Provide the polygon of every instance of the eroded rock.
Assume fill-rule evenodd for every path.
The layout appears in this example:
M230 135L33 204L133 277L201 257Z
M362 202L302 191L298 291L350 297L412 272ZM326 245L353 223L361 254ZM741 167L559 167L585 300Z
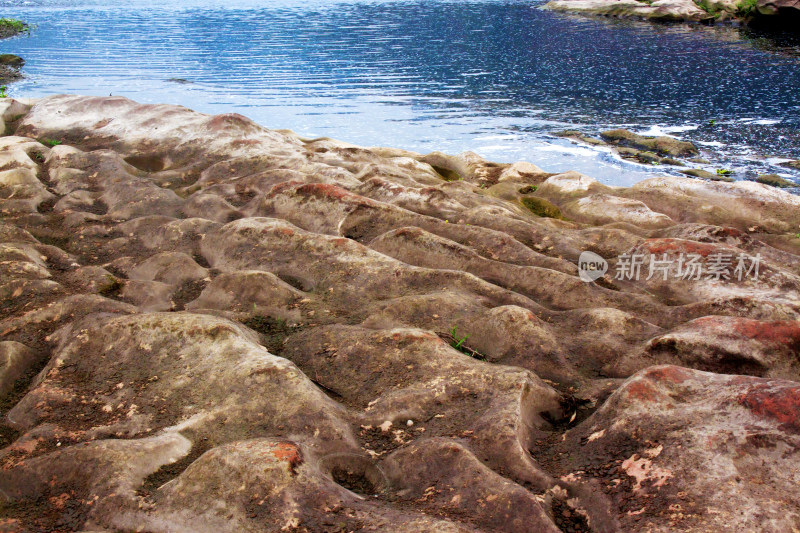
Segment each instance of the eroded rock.
M208 116L179 107L141 105L122 98L56 96L28 103L3 101L3 120L13 135L0 137L0 409L0 486L5 529L37 531L360 531L433 532L568 531L788 531L797 521L796 423L800 305L800 204L794 194L761 184L658 177L629 188L609 187L574 171L551 176L531 163L495 164L469 152L455 156L361 147L330 139L303 139L288 131L269 131L238 115ZM672 139L646 139L623 133L608 138L639 154L691 156L695 147ZM727 277L686 276L677 263L690 254L705 262L721 255L733 257ZM579 277L579 257L588 250L609 262L606 275L589 284ZM617 276L627 255L641 257L641 276ZM736 257L760 270L736 275ZM668 12L672 6L658 2L641 9ZM674 263L649 276L658 261Z

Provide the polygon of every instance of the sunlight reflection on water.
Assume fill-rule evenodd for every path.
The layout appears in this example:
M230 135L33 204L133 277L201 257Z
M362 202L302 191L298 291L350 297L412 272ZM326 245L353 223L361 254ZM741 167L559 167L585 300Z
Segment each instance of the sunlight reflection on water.
M800 157L800 46L790 35L767 38L728 27L669 26L578 18L547 13L524 1L423 2L298 0L217 2L192 0L175 5L143 0L113 6L99 0L3 2L4 12L39 25L33 36L0 42L0 50L25 56L28 79L11 87L12 95L38 96L61 93L125 95L143 102L177 103L205 112L241 112L267 127L292 129L305 136L331 136L362 145L390 145L418 151L474 151L496 161L530 160L550 171L576 169L613 184L626 185L663 170L622 162L604 151L586 149L548 135L558 129L579 128L591 133L614 126L676 134L686 138L721 145L724 156L717 164L763 171L776 169L749 160L759 156Z

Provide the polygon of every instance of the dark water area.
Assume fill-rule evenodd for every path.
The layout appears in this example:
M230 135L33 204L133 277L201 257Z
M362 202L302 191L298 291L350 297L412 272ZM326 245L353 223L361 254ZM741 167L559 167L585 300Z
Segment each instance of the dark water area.
M800 37L787 33L766 33L726 26L662 25L562 15L539 10L536 3L517 1L360 1L238 0L222 4L206 0L166 3L136 0L117 5L92 0L0 2L4 16L16 16L38 26L31 36L0 42L0 53L13 52L26 58L26 80L10 87L11 96L42 96L61 93L125 95L142 102L181 104L206 113L239 112L270 128L290 128L305 136L328 136L366 146L387 145L423 152L438 150L454 153L470 149L494 161L530 160L549 171L578 170L611 184L627 185L666 170L622 161L605 150L576 145L550 134L571 127L594 135L605 128L622 127L651 134L666 133L697 142L713 162L706 168L731 168L739 179L770 171L798 179L798 174L775 165L785 159L800 159Z

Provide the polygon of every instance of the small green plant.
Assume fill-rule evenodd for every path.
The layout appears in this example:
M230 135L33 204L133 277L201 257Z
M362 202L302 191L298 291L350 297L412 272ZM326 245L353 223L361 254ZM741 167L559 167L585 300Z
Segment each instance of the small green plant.
M700 8L715 18L719 18L722 14L722 10L717 6L711 6L709 0L694 0L694 3Z
M58 140L48 139L41 139L39 143L52 147L62 144L62 141Z
M715 126L716 122L715 119L710 119L708 122L709 125L711 126Z
M748 17L754 14L757 6L758 0L742 0L736 4L737 10L737 15L741 17Z
M6 85L2 85L1 87L0 85L0 98L8 98L7 87Z
M465 335L464 337L459 339L457 335L457 326L453 326L450 333L453 339L451 344L456 350L461 350L465 342L469 337L469 335Z
M716 174L720 176L728 176L733 174L733 171L726 169L722 168L724 169L718 169L716 170Z
M469 335L458 337L457 326L455 326L450 330L449 334L440 334L440 337L449 339L451 347L466 355L478 360L485 361L487 356L476 350L472 349L465 345Z

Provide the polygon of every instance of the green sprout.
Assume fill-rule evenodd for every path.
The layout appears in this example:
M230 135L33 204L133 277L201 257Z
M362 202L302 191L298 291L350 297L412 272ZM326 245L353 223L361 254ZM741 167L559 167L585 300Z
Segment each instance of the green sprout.
M455 325L451 330L451 335L453 339L452 343L452 347L458 350L462 350L463 346L465 342L469 337L469 335L465 335L464 337L459 339L457 335L457 328Z

